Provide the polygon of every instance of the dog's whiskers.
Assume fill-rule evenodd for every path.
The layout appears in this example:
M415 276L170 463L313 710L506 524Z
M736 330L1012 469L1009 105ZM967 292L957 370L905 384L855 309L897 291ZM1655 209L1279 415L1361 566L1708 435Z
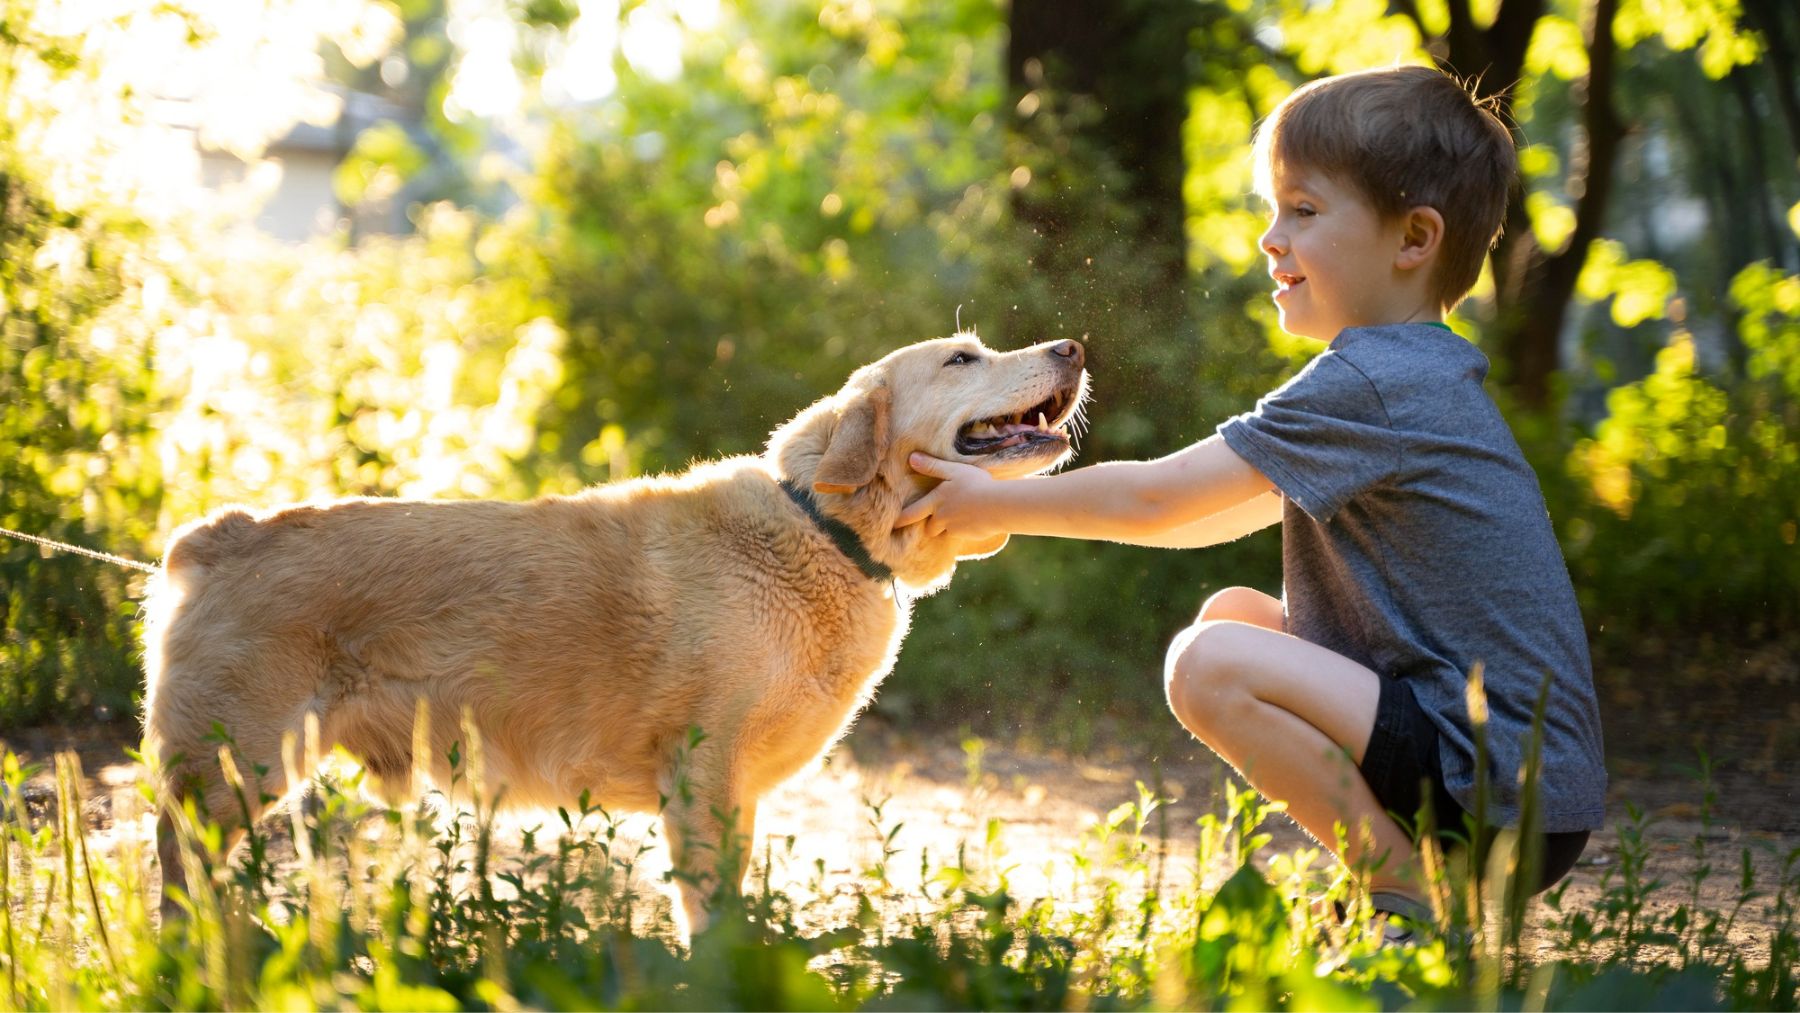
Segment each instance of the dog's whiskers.
M1089 397L1075 407L1068 420L1067 425L1070 436L1072 449L1078 447L1080 441L1087 431L1089 420L1087 416L1087 409L1093 398Z

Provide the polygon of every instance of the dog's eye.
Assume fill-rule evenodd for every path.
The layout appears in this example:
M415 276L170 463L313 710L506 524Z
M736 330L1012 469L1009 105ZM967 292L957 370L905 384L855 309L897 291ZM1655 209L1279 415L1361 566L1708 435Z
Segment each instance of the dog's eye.
M979 357L964 351L956 351L945 363L946 366L967 364L979 361Z

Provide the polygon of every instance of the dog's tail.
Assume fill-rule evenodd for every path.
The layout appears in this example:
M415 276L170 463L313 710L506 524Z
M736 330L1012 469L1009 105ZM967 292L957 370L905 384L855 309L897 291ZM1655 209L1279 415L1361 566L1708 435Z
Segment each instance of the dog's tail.
M186 570L209 568L224 560L240 554L261 538L260 526L256 517L244 509L231 508L196 522L177 532L171 540L163 564L172 575Z

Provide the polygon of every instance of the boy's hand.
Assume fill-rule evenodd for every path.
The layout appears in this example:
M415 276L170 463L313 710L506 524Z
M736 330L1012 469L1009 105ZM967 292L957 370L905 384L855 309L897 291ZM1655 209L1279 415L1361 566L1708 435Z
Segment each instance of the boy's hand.
M904 508L894 524L897 529L924 521L926 534L937 536L949 531L959 538L978 539L1004 533L1008 530L997 522L997 512L988 501L993 488L999 481L979 467L940 459L916 452L909 456L909 465L917 472L944 480L934 488Z

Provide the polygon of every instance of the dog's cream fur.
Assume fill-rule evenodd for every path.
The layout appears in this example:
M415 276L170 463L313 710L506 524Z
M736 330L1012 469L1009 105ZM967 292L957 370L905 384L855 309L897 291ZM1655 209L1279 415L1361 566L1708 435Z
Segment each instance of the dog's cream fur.
M169 806L190 795L236 836L242 829L238 798L222 775L215 722L229 734L254 820L262 797L288 793L282 743L314 717L325 749L337 744L362 761L372 787L392 804L412 793L414 715L422 699L428 707L433 780L450 785L446 756L468 717L481 741L485 782L511 804L571 806L584 790L609 809L663 811L689 923L699 925L728 819L739 841L750 839L758 797L820 756L847 726L892 664L907 623L907 598L943 585L959 559L997 552L1006 539L971 545L891 526L902 505L929 484L906 466L914 449L1016 475L1046 469L1068 456L1066 443L983 459L954 452L956 429L970 420L1019 411L1058 392L1074 411L1085 386L1080 345L1064 341L1001 354L964 335L908 346L855 373L840 393L816 403L773 434L766 454L703 464L678 477L647 478L524 503L351 499L259 513L227 508L176 533L146 606L146 751L157 763ZM784 477L813 492L823 511L851 526L900 587L867 577L776 484ZM158 825L168 914L172 889L185 883L170 813ZM949 363L958 350L981 361Z

